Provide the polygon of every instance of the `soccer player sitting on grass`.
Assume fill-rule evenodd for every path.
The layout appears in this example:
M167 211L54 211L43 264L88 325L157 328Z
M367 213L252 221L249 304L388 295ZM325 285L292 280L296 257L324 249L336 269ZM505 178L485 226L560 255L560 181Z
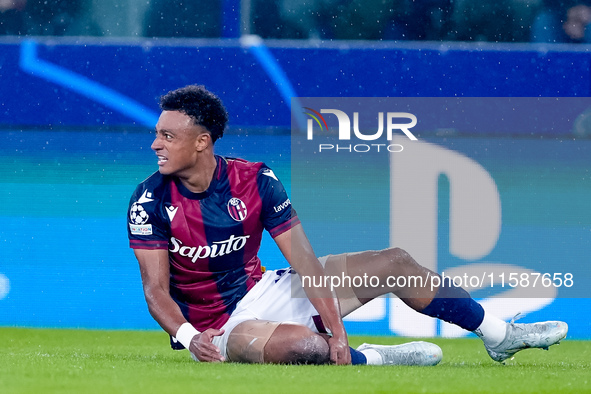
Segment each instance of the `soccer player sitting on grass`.
M442 352L438 346L427 342L413 342L396 346L362 345L357 349L350 349L342 318L367 302L386 293L393 293L416 311L460 326L481 338L488 353L495 361L503 361L524 348L546 348L566 337L568 327L562 322L523 324L507 323L489 314L461 288L447 282L435 287L376 287L360 288L341 286L333 292L326 286L302 286L295 278L313 278L317 284L327 275L348 276L378 276L383 284L388 277L420 277L425 283L438 274L421 266L404 250L396 248L316 258L283 186L271 169L263 164L216 156L213 149L216 140L222 137L229 116L219 98L201 86L190 85L161 96L161 114L156 127L156 136L151 148L156 152L159 170L139 185L131 198L128 215L130 244L139 263L145 296L151 315L171 337L171 346L176 349L187 348L196 361L227 361L253 363L315 363L393 365L435 365L442 359ZM269 232L290 265L288 269L263 272L258 255L263 229Z

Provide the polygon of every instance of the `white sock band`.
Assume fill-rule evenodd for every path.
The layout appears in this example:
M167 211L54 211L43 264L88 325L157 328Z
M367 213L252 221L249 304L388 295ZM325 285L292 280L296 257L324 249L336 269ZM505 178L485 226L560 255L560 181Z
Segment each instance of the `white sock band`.
M365 349L360 351L363 355L364 354L367 360L367 365L382 365L383 363L383 359L381 355L376 350L372 349Z
M506 335L507 323L493 315L490 314L485 311L484 319L479 327L474 332L489 346L495 346L501 343L504 339Z
M186 322L181 325L178 330L175 337L188 351L192 340L195 335L200 334L200 332L193 327L190 323Z

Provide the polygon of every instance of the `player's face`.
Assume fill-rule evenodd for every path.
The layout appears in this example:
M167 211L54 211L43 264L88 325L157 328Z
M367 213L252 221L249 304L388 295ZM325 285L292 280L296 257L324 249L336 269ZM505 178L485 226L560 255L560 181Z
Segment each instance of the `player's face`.
M162 111L156 127L156 137L151 147L155 152L158 158L159 172L165 175L190 176L193 169L195 169L198 162L199 142L199 136L208 132L201 126L195 125L191 117L181 112L175 111Z

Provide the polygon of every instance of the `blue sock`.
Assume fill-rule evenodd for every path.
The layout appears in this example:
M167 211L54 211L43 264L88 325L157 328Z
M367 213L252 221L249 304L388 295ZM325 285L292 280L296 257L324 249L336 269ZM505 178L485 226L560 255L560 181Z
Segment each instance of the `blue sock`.
M350 350L352 365L358 365L367 364L367 359L365 355L359 351L356 350L350 347Z
M459 287L455 287L447 277L446 280L440 287L437 293L429 305L420 312L420 313L433 317L458 325L460 327L469 331L474 331L479 327L484 318L484 310L481 305L474 301L466 291Z

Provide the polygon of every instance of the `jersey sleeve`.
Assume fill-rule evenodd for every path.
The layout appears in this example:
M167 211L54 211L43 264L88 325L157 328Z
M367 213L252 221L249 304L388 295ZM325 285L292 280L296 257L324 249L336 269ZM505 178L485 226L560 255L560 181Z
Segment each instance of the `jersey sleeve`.
M164 215L161 202L154 195L145 184L140 184L136 189L130 200L127 215L128 226L127 230L131 249L168 249L170 236L170 224Z
M300 222L295 211L292 207L291 202L283 185L279 180L271 169L264 165L262 165L257 174L257 182L262 201L262 211L261 215L264 228L268 231L273 238L285 232Z

